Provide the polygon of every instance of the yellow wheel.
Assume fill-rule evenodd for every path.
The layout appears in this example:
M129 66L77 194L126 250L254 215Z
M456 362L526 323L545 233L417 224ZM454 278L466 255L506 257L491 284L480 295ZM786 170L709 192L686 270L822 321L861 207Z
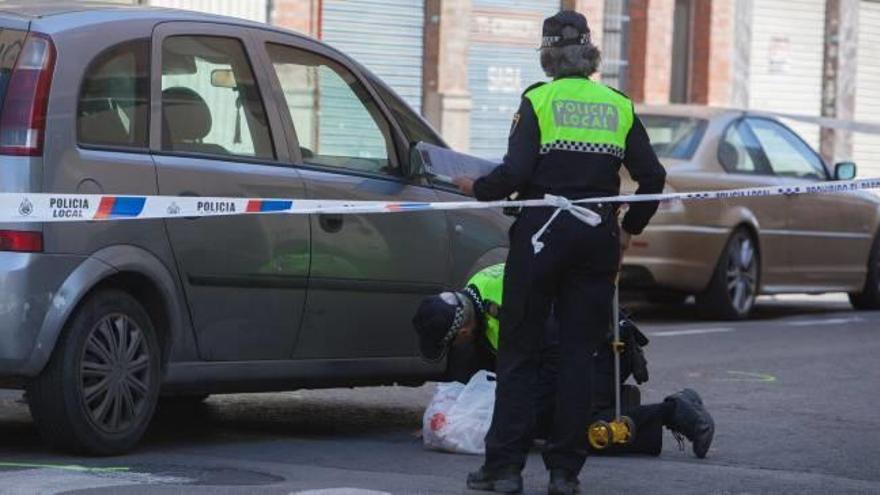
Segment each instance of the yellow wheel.
M591 424L588 429L588 439L591 446L596 450L603 450L607 448L612 444L614 435L611 425L604 421L599 420Z
M610 424L613 434L613 443L618 444L627 444L631 443L635 435L635 425L631 418L622 415L619 420L612 421Z

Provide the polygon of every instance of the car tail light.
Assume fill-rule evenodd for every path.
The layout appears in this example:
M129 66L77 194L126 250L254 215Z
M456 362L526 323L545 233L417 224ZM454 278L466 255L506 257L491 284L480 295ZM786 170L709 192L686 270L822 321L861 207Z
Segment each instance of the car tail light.
M41 232L27 231L22 231L0 230L0 251L25 252L41 252L43 249L43 238Z
M31 33L27 37L9 81L0 117L0 154L13 155L38 156L42 154L46 120L46 115L49 92L55 61L55 49L51 39L43 35Z

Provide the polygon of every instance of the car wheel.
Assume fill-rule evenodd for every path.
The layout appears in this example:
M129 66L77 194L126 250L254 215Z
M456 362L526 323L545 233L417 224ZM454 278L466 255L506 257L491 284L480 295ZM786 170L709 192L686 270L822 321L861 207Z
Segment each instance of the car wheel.
M160 379L160 348L150 319L143 307L127 293L117 290L101 290L84 301L62 331L48 364L39 376L28 385L29 406L36 425L45 440L54 447L71 452L98 455L115 455L131 450L142 437L154 412L159 393Z
M850 293L849 298L853 307L860 310L876 310L880 309L880 236L878 236L873 243L867 266L867 274L864 286L861 292L857 293Z
M698 308L708 317L730 320L743 319L748 317L755 303L759 286L760 258L756 243L752 235L744 229L737 229L730 238L719 260L708 289L697 297Z

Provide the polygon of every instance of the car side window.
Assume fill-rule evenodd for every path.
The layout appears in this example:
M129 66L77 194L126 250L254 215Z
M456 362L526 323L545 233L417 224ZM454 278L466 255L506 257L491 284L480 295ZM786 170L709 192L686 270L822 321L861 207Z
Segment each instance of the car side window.
M381 98L394 116L410 143L422 142L441 147L446 147L445 143L430 126L420 119L413 109L408 106L403 100L383 85L379 83L373 82L373 86Z
M282 45L269 43L267 50L279 80L298 139L304 163L362 172L398 176L394 158L394 146L389 124L366 89L354 75L340 64L327 58L305 51Z
M241 42L232 38L205 36L173 36L164 39L162 49L162 147L163 151L275 159L275 155L266 113L251 66Z
M773 174L762 155L760 145L744 122L741 120L729 125L719 145L718 154L719 161L726 170L731 173L766 175Z
M87 67L80 89L77 112L77 138L80 145L148 149L149 86L150 72L149 63L150 39L139 39L118 44L100 53Z
M794 133L778 123L765 119L747 119L748 125L761 145L775 175L811 179L824 179L826 174L820 158L801 140Z

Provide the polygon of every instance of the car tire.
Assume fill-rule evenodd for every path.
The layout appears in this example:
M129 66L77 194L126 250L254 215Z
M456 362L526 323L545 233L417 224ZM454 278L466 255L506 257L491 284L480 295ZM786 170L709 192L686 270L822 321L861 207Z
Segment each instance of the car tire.
M47 365L38 377L29 383L27 388L31 413L41 435L52 447L69 452L93 455L114 455L124 453L135 447L148 427L158 400L160 384L160 349L151 320L141 304L130 295L120 290L108 289L96 292L82 303L62 331Z
M866 279L862 291L858 293L849 293L849 300L854 308L860 310L876 310L880 309L880 235L878 235L873 242L868 262Z
M706 317L725 320L739 320L747 318L752 310L758 293L760 272L760 256L754 236L745 229L741 228L735 230L729 239L720 257L707 290L696 297L698 309Z

